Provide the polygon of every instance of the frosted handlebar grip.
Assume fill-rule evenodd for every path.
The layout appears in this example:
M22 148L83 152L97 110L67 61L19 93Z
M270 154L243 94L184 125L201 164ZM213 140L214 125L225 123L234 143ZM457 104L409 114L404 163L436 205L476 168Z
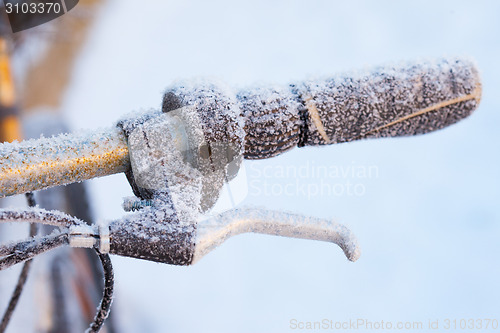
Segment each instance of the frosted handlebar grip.
M470 115L480 102L481 86L478 70L471 60L459 58L434 60L391 66L376 67L368 71L336 76L331 78L304 82L286 87L261 88L241 91L237 96L242 114L245 120L245 141L244 154L246 159L261 159L275 156L296 146L313 146L347 142L367 138L406 136L422 134L446 127Z

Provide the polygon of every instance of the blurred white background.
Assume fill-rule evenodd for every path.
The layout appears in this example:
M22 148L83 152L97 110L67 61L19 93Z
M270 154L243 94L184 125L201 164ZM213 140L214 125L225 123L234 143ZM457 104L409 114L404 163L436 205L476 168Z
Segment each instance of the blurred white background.
M291 165L335 166L346 168L353 165L378 168L377 176L364 179L297 179L300 184L350 181L363 185L365 195L263 195L251 190L244 204L295 211L310 215L334 218L350 227L357 234L363 250L361 259L355 263L348 262L338 247L327 243L253 235L241 235L230 240L193 267L177 267L114 256L117 289L113 311L124 332L290 332L290 319L305 321L366 319L372 321L420 321L452 319L499 318L500 293L498 256L500 252L499 164L500 48L500 3L495 1L328 1L148 1L110 0L102 11L78 63L64 106L64 112L73 129L110 126L123 114L136 110L160 107L163 90L175 80L201 76L216 77L237 88L262 83L287 83L388 62L449 55L466 55L475 58L481 71L484 90L480 108L470 118L442 131L419 137L366 141L320 148L297 149L271 160L246 163L248 182L256 181L259 170ZM121 197L132 195L124 175L90 181L96 217L100 219L119 218L122 214ZM266 177L269 187L297 182L293 177Z

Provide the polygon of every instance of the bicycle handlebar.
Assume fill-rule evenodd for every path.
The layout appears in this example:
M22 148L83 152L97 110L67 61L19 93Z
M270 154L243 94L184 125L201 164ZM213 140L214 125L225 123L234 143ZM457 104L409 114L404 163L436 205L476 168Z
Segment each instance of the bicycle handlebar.
M479 105L481 86L477 69L471 61L460 59L443 60L377 68L369 72L341 76L282 87L274 87L245 90L235 94L223 85L204 82L179 84L165 93L162 110L141 114L133 114L119 122L118 128L84 134L71 135L0 145L0 197L88 179L114 173L125 172L138 199L131 205L141 210L98 230L79 224L70 228L68 241L72 247L98 247L103 252L179 265L190 265L232 235L244 232L255 232L328 241L338 244L350 260L356 260L360 253L354 237L347 228L328 221L291 214L251 209L230 211L215 217L206 218L201 214L213 207L225 182L236 175L242 158L259 159L272 157L294 147L325 145L367 138L405 136L425 133L448 126L469 115Z
M419 62L407 65L379 67L365 73L357 73L282 87L259 88L234 94L223 85L203 82L178 85L165 93L162 112L167 114L174 112L183 124L173 123L173 127L180 128L182 133L173 133L170 139L188 146L177 149L192 150L194 155L207 155L213 164L213 159L223 159L222 164L230 162L240 155L247 159L261 159L275 156L295 147L322 145L347 142L365 138L406 136L425 133L448 126L468 116L480 103L481 85L477 69L471 61L462 59L443 59L438 61ZM134 114L119 124L126 136L113 128L89 134L65 135L57 139L49 138L9 144L0 144L0 197L66 184L125 171L130 169L129 155L133 155L130 133L161 112L138 116ZM197 137L193 147L183 141L193 141L192 137ZM193 112L186 111L185 106L194 108ZM219 149L214 147L218 144L227 146ZM199 162L199 156L194 156L194 163Z

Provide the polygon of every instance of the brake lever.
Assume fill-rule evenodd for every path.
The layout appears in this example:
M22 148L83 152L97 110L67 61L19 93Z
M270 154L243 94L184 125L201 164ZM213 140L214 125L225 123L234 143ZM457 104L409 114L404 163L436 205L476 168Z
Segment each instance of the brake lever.
M198 223L193 259L194 263L231 237L243 233L254 233L330 242L338 245L343 251L347 259L354 262L359 258L361 252L357 239L348 228L329 219L317 218L294 213L254 208L242 208L227 211L221 214L204 220Z
M162 204L143 207L139 212L133 213L119 220L113 221L109 224L109 233L110 245L107 250L112 254L137 258L177 265L187 265L194 264L229 238L242 233L255 233L331 242L339 246L350 261L356 261L360 255L360 248L354 234L346 227L331 220L304 216L299 214L255 208L245 208L233 209L214 216L203 217L200 221L186 220L190 214L183 214L173 210L169 205ZM98 244L90 242L88 247Z

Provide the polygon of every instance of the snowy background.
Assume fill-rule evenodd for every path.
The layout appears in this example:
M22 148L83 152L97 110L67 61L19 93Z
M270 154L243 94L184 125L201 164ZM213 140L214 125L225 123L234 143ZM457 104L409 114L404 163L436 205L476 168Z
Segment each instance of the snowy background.
M307 321L333 320L416 321L440 320L441 329L445 319L464 319L499 318L500 294L498 257L500 253L499 177L500 107L500 3L495 1L406 1L148 1L110 0L102 11L78 63L64 105L64 114L73 129L110 126L123 114L136 110L160 107L163 90L176 79L204 76L219 78L237 88L260 83L288 83L308 78L389 62L447 55L466 55L475 58L481 71L484 90L480 108L470 118L442 131L419 137L365 141L321 148L296 149L272 160L245 163L248 194L243 204L295 211L309 215L333 218L351 228L358 237L363 251L358 263L348 262L338 247L327 243L254 235L240 235L228 241L193 267L177 267L113 256L116 275L115 317L125 332L291 332L290 320ZM122 215L121 198L132 194L124 176L118 175L89 182L96 217L100 219L118 218ZM367 178L352 176L329 179L308 176L258 177L259 173L290 165L312 169L322 167L376 167L377 173ZM255 191L259 184L276 190L290 183L296 186L331 184L361 184L363 195L320 193L309 195L277 195Z

